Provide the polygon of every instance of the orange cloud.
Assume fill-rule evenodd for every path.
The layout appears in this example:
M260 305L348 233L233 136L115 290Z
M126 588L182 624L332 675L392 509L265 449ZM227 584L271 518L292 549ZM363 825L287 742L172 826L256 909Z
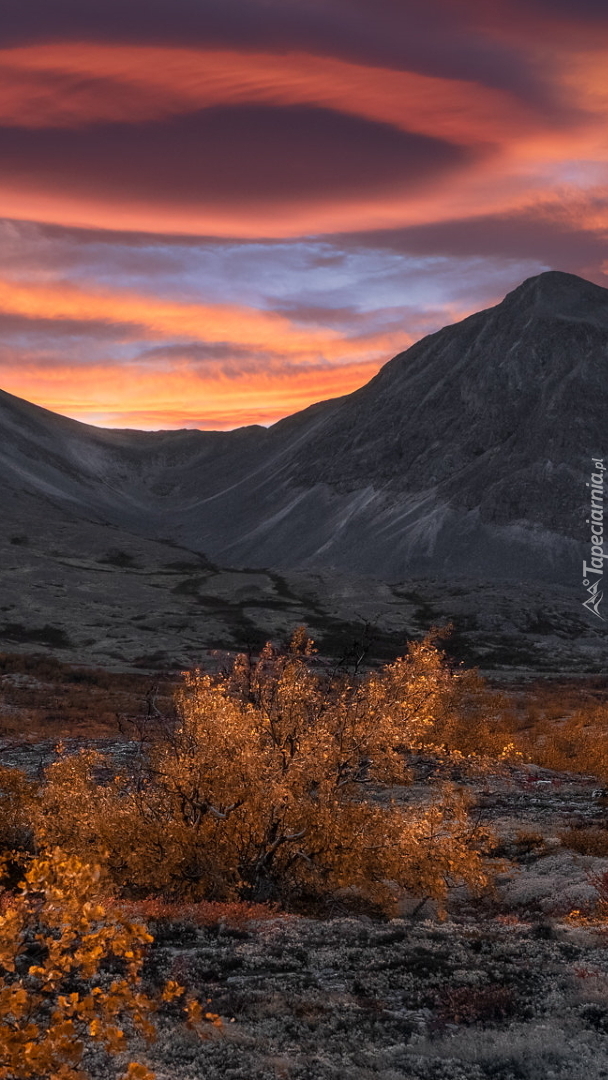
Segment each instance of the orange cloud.
M68 283L48 285L25 284L0 278L0 312L36 319L105 321L125 326L125 338L133 338L132 325L138 326L138 337L154 340L173 340L233 342L254 350L265 350L301 363L340 362L350 358L354 349L377 350L390 347L395 339L395 334L374 335L360 340L358 347L337 331L326 328L299 328L285 316L275 312L221 304L180 303L126 291L116 293L88 291ZM406 335L400 334L399 339L402 343Z
M308 367L283 373L249 373L236 380L219 377L208 379L199 377L185 366L173 368L170 373L141 369L133 365L86 367L38 367L34 362L2 370L2 385L4 390L80 421L108 427L133 427L145 429L160 429L190 427L225 429L254 423L269 424L316 401L349 393L365 383L380 369L383 358L374 361L345 364L338 367Z
M178 337L196 340L233 340L258 348L268 348L288 354L310 353L322 346L331 353L340 348L339 334L331 331L301 331L294 327L287 318L278 314L229 305L209 305L170 302L155 296L150 297L127 292L113 293L91 292L66 283L50 285L23 284L8 280L0 280L0 311L36 319L75 319L141 325L145 336L153 339Z
M144 354L134 361L81 366L43 363L20 357L18 364L4 364L0 380L5 390L72 417L109 426L166 427L232 427L250 423L269 423L325 397L341 396L366 382L389 356L412 343L412 337L404 333L366 334L352 340L331 329L315 327L301 329L283 315L234 306L178 303L132 293L115 294L86 291L67 284L43 286L0 280L0 312L30 319L77 320L98 325L100 320L124 327L124 340L175 342L176 338L195 344L220 342L225 347L226 362L201 363L189 357L189 345L175 346L158 358ZM251 362L239 362L244 350L251 351ZM235 364L230 363L230 342L235 345ZM256 363L256 351L263 357Z
M167 119L212 106L249 105L319 107L389 125L395 129L469 148L477 155L455 171L439 169L422 190L407 190L387 171L383 193L328 191L321 197L282 198L276 195L264 205L242 196L221 204L183 205L179 197L133 195L110 184L99 195L81 187L67 193L46 183L44 173L34 169L17 184L10 177L0 181L0 206L4 215L78 226L228 236L290 236L319 232L385 228L517 209L552 182L550 170L563 159L606 158L604 109L590 111L588 121L567 125L550 122L531 105L525 105L512 94L472 82L386 69L298 52L283 54L84 43L51 44L0 50L0 123L32 128L80 128L111 121L125 123ZM581 86L572 103L589 102Z
M467 143L492 143L516 136L523 123L531 125L530 111L508 93L471 82L345 62L337 59L295 52L284 54L239 52L235 50L203 50L80 43L67 43L0 50L0 123L23 126L77 126L91 122L153 120L220 104L263 103L278 105L318 105L392 124L401 129Z

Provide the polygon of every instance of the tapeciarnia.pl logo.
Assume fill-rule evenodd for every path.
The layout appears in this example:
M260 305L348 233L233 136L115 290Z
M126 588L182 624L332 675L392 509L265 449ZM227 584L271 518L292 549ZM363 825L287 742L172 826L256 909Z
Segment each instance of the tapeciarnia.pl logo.
M604 529L603 525L604 513L603 505L604 497L604 473L606 469L603 459L591 458L593 469L590 480L586 485L590 490L590 517L585 521L590 525L591 537L591 547L590 564L583 560L583 585L589 595L587 599L583 601L583 606L603 621L605 620L598 609L603 597L603 590L604 561L608 556L604 551Z

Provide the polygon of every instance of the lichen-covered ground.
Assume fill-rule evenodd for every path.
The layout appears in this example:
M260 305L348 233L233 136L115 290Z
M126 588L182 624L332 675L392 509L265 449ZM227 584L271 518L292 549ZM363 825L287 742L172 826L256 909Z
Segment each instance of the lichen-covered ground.
M575 823L581 830L602 828L607 811L592 779L522 767L501 778L470 783L482 817L498 831L497 852L510 861L498 878L495 892L478 901L453 890L448 920L442 922L429 904L413 917L406 903L400 918L384 921L360 915L315 918L287 915L232 928L227 925L200 927L186 921L151 923L155 939L145 975L152 988L175 977L223 1017L223 1029L204 1042L180 1023L179 1010L160 1020L160 1038L145 1058L161 1080L543 1080L597 1080L608 1077L608 923L591 925L567 917L574 907L591 913L598 899L593 878L608 869L608 859L576 853L560 842L561 831ZM422 796L424 785L404 790L408 801Z
M445 921L397 919L381 923L362 917L342 917L326 920L290 917L250 924L246 929L199 928L177 923L157 928L157 940L148 962L148 977L154 984L174 976L212 1001L207 1006L223 1016L223 1029L204 1042L171 1017L161 1022L161 1036L147 1059L162 1080L343 1080L540 1080L546 1078L598 1080L608 1076L608 940L601 932L541 918L522 920L502 916Z

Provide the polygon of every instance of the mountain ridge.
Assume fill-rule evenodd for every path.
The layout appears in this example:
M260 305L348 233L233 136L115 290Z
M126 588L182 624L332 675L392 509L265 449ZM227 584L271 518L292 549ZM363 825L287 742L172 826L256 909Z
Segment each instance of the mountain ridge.
M389 361L368 384L351 394L315 404L266 429L255 425L222 433L193 430L147 432L95 428L58 415L2 392L0 398L0 489L29 491L79 513L154 539L166 538L233 566L345 570L395 580L408 576L577 583L586 542L584 484L591 454L600 455L608 400L608 290L572 275L553 270L526 280L496 305L426 337Z

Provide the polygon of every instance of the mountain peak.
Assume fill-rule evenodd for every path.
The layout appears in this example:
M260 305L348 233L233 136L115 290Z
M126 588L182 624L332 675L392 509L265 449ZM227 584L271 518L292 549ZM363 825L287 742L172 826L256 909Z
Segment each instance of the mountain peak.
M608 316L608 289L573 274L560 271L550 270L527 279L507 295L499 306L503 308L536 309L539 314L550 315L557 317L595 321L599 317L604 324Z

